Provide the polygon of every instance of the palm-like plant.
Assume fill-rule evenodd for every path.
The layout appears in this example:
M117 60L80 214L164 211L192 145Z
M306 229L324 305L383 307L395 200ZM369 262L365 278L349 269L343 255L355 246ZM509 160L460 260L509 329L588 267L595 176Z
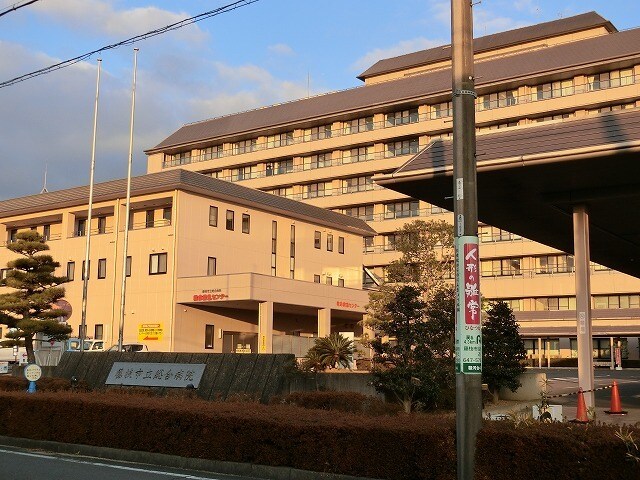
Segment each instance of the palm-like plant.
M346 368L349 366L352 361L356 348L353 341L345 337L338 333L333 333L327 337L317 338L315 344L309 351L307 355L308 360L313 359L315 369L335 368L339 365Z

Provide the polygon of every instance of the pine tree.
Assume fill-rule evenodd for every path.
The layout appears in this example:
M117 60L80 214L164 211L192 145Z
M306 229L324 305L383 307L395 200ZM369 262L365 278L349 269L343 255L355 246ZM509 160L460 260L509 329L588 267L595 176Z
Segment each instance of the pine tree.
M430 346L430 329L425 310L426 304L421 297L421 290L413 286L405 286L400 288L394 298L386 307L386 313L376 324L378 331L375 339L369 343L374 351L372 373L374 377L373 383L377 390L395 396L408 413L418 405L430 408L437 406L442 388L451 388L453 384L453 369L448 359L438 357ZM389 337L389 342L383 337Z
M50 249L41 235L34 231L18 232L16 241L8 244L7 248L21 257L8 262L7 266L10 270L0 285L12 290L8 293L0 294L0 324L6 325L9 330L5 337L18 341L23 340L29 363L35 362L33 340L36 333L41 333L53 340L63 340L69 337L72 328L56 319L61 316L61 310L51 306L65 295L65 289L59 285L67 281L66 277L58 277L54 275L55 269L61 265L50 256L39 253Z
M523 341L519 334L516 320L510 307L504 302L494 302L490 306L482 326L483 360L482 372L483 382L487 383L496 401L501 387L505 387L515 392L520 386L519 377L525 370L524 361L526 354Z

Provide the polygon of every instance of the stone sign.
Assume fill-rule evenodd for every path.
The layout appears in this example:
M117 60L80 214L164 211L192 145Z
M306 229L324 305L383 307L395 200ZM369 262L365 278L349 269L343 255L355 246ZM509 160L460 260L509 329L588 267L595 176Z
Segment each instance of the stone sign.
M144 386L147 387L163 387L184 388L190 385L197 389L204 372L205 364L160 363L114 362L113 366L104 384L111 385Z

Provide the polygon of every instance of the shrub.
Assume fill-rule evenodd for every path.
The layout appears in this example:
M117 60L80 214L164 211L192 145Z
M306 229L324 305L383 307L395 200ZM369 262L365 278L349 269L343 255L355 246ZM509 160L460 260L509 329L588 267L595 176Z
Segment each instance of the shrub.
M283 397L274 397L271 403L274 404L278 403L292 405L308 409L316 409L349 413L373 415L397 415L401 410L400 405L387 403L378 398L354 392L318 391L314 392L294 392Z

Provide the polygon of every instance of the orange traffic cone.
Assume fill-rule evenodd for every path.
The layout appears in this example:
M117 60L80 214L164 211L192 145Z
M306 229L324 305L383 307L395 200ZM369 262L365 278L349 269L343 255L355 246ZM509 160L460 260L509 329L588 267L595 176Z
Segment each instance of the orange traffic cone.
M577 404L577 409L576 418L571 422L576 423L589 423L587 415L586 403L585 403L583 390L581 386L578 391Z
M622 410L620 397L617 383L614 379L613 383L611 397L610 410L604 412L611 415L624 415L629 412Z

